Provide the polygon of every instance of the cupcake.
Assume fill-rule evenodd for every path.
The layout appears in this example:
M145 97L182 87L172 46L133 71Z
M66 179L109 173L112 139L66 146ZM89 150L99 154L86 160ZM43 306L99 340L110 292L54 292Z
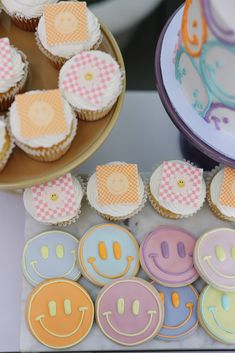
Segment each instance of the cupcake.
M62 93L65 98L73 107L78 113L79 119L93 121L103 118L111 110L122 90L123 83L122 80L122 74L118 63L108 54L104 52L94 50L80 53L69 60L65 63L60 72L59 79L59 86Z
M39 20L42 15L44 6L47 4L52 4L58 2L58 0L2 0L2 5L5 11L11 18L14 23L20 28L27 31L35 31L38 25Z
M59 90L50 90L46 91L32 91L17 96L9 111L9 122L11 131L16 144L20 148L33 159L41 161L53 161L58 159L64 155L69 149L77 131L77 120L74 112L70 106L62 97Z
M92 12L87 8L86 3L81 1L77 2L71 1L62 1L58 4L46 5L44 8L43 15L40 20L36 33L36 37L39 48L50 60L58 69L71 57L83 51L97 48L102 40L99 21Z
M7 163L10 156L14 147L13 141L5 122L3 119L3 117L0 117L0 172L2 171Z
M87 197L90 204L102 217L110 221L118 221L127 219L138 213L144 206L146 198L144 182L139 174L137 165L133 164L129 164L122 162L114 162L101 166L97 166L96 171L88 180L87 189Z
M66 226L77 221L81 212L81 202L84 194L82 181L74 177L69 174L65 175L47 183L38 185L25 189L23 196L24 206L28 213L36 220L44 224Z
M7 111L14 99L15 95L22 91L26 82L27 77L28 73L28 64L27 59L24 53L11 46L8 38L0 38L0 111Z
M207 198L210 208L215 215L219 218L225 221L235 221L235 169L230 168L226 167L224 168L217 168L212 171L207 181Z
M148 191L150 201L155 210L161 215L167 218L176 219L191 216L197 212L202 206L204 202L206 194L206 185L203 178L203 170L195 167L184 161L173 160L173 161L164 162L155 170L150 179Z

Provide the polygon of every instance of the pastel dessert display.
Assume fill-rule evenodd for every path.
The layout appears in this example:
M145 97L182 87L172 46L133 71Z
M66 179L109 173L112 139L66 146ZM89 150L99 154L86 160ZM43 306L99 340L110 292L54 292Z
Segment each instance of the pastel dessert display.
M31 91L17 96L9 111L9 120L10 128L16 144L21 149L33 159L41 161L55 161L62 157L69 149L77 131L77 120L74 112L68 103L63 99L59 90L48 90L46 91Z
M4 169L12 153L14 146L14 144L8 128L6 123L3 117L0 116L0 172Z
M32 286L36 286L45 280L55 278L64 278L76 281L81 275L77 266L77 254L78 240L72 234L62 231L53 230L41 233L27 241L24 247L22 259L23 272L27 280Z
M14 99L16 94L20 93L23 89L25 85L27 79L28 73L28 62L26 57L24 53L20 51L11 45L9 39L4 37L5 38L0 38L0 111L7 111Z
M39 20L42 15L44 6L47 4L52 4L58 2L58 0L2 0L2 5L4 10L11 18L14 23L20 28L27 31L34 31L38 25Z
M94 305L87 291L80 285L76 282L64 279L51 279L40 284L32 291L27 300L25 314L28 326L33 336L42 344L50 348L57 349L63 349L71 347L82 341L89 333L92 327L94 318Z
M102 118L107 115L112 108L121 93L123 85L123 76L119 65L111 55L101 51L93 50L92 51L82 52L73 57L64 64L60 71L59 78L59 86L65 99L69 102L78 113L78 117L83 120L94 121Z
M211 211L219 218L225 221L235 221L235 169L227 167L223 168L216 167L210 174L207 184L208 184L207 191L207 198Z
M145 185L138 171L138 168L136 164L129 164L122 162L113 162L108 164L96 167L96 171L89 179L87 185L87 197L90 204L101 216L110 221L117 221L127 219L135 215L143 208L146 201Z
M139 250L138 242L130 232L126 228L113 224L102 224L90 228L83 236L80 241L78 251L78 265L84 277L91 282L99 286L103 286L115 279L126 277L135 276L139 269L139 258L138 254Z
M139 278L129 278L116 280L105 286L98 295L96 302L96 320L98 325L105 336L121 345L130 346L141 344L155 337L159 332L162 326L164 317L164 309L162 301L158 292L151 284L144 280Z
M24 205L28 213L36 220L44 224L66 226L76 222L78 219L81 212L81 204L84 193L82 181L68 173L67 174L52 181L25 189L23 196Z
M235 307L235 292L228 292L220 291L216 289L211 286L206 286L200 295L199 299L198 312L198 316L200 323L204 329L213 339L226 344L235 344L235 327L234 323Z
M193 283L199 276L194 266L193 259L193 253L196 241L189 231L173 226L160 226L145 237L140 246L140 262L143 269L152 280L164 286L173 287L181 287Z
M61 1L57 4L49 4L43 7L43 15L40 19L36 33L36 38L39 48L43 53L58 69L71 57L83 51L95 49L100 45L102 38L99 21L96 17L87 7L86 2L80 1Z
M203 176L203 170L193 166L188 162L177 160L173 160L171 161L165 161L155 169L150 179L149 184L148 193L150 202L157 212L164 217L169 218L176 219L191 216L197 212L203 205L206 195L206 185Z
M227 228L219 228L210 231L204 234L197 240L194 252L194 265L201 277L209 284L221 291L235 292L235 230Z
M187 0L184 9L181 29L179 37L179 45L175 61L175 74L189 103L196 111L199 119L204 119L206 124L210 124L218 133L222 131L226 134L235 136L235 106L234 83L234 72L233 68L235 64L235 27L233 18L233 14L235 10L235 2L228 0L223 1L217 0Z
M172 341L179 340L184 338L195 332L198 327L197 307L198 301L198 294L196 290L193 286L189 285L184 287L174 288L165 287L160 285L153 282L152 285L159 291L160 296L164 303L164 322L162 327L157 337L158 338L163 340Z

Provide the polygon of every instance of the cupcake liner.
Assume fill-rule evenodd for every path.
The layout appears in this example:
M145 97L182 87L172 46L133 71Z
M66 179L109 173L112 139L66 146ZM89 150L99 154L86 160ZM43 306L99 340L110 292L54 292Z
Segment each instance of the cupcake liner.
M1 93L0 94L0 111L2 112L7 111L9 107L10 107L14 100L16 95L23 91L25 85L27 80L28 74L28 70L29 64L26 56L22 51L18 50L18 51L20 54L24 63L25 63L24 74L22 78L14 87L10 88L7 92Z
M28 19L22 16L15 14L11 14L6 7L2 4L1 5L5 13L6 12L11 18L11 19L16 25L18 27L24 30L29 31L35 31L36 27L37 28L40 17L39 17Z
M13 142L13 141L12 137L8 128L7 127L7 132L9 139L9 146L6 147L6 151L3 156L3 157L0 161L0 172L4 169L12 153L15 146Z

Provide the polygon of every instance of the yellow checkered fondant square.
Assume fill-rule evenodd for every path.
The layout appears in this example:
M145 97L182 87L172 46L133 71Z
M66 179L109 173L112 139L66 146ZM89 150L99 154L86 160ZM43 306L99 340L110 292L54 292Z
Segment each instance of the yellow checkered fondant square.
M139 202L139 188L138 169L136 164L114 164L112 165L97 166L96 171L97 184L98 194L98 201L101 205L122 204L134 204Z
M86 2L70 2L66 3L64 2L56 4L49 4L44 7L44 13L46 32L46 36L48 44L52 45L68 43L77 42L83 42L87 41L88 37L88 30L87 7Z
M224 176L222 185L220 193L220 201L222 205L230 207L235 207L235 169L234 169L227 167L225 168L224 169Z

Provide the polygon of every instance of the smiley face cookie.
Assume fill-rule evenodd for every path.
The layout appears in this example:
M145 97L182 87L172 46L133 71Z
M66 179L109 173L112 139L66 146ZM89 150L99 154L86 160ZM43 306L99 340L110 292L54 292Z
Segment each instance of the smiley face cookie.
M58 349L68 348L82 341L88 334L93 324L94 316L94 308L92 300L84 288L75 282L63 279L52 279L44 282L36 287L29 296L26 305L26 320L33 336L41 343L51 348Z
M153 286L158 290L162 299L164 303L164 321L163 326L160 331L157 337L164 340L176 340L181 339L191 334L197 329L198 325L197 310L198 294L194 287L190 285L188 286L177 288L171 288L162 286L153 282Z
M143 269L151 279L163 285L171 287L179 287L184 286L193 282L199 277L194 267L193 260L193 252L195 244L195 240L189 232L183 229L171 226L161 226L146 236L141 245L140 250L140 261Z
M24 248L22 262L24 275L28 282L33 286L35 286L47 279L58 277L63 277L72 280L76 280L81 276L77 266L77 254L78 240L70 234L62 231L57 231L55 230L42 233L27 241Z
M128 346L132 346L146 342L157 335L163 323L164 309L163 304L158 293L154 287L147 282L139 278L130 278L117 280L104 287L98 296L96 303L96 316L97 322L101 330L107 337L116 342Z
M222 228L220 229L215 229L208 232L199 238L196 244L194 252L194 263L197 270L200 275L206 282L219 290L224 291L235 291L235 231L231 229Z
M83 275L91 282L99 286L103 286L112 280L127 276L135 276L139 268L139 259L138 255L139 247L137 242L133 235L126 229L120 226L113 224L101 224L103 225L94 226L86 232L80 241L78 251L78 259L79 267Z
M222 292L216 289L211 286L206 286L200 295L198 309L198 316L201 324L208 334L212 336L216 340L228 344L235 344L235 325L234 321L235 309L235 293L227 292Z

